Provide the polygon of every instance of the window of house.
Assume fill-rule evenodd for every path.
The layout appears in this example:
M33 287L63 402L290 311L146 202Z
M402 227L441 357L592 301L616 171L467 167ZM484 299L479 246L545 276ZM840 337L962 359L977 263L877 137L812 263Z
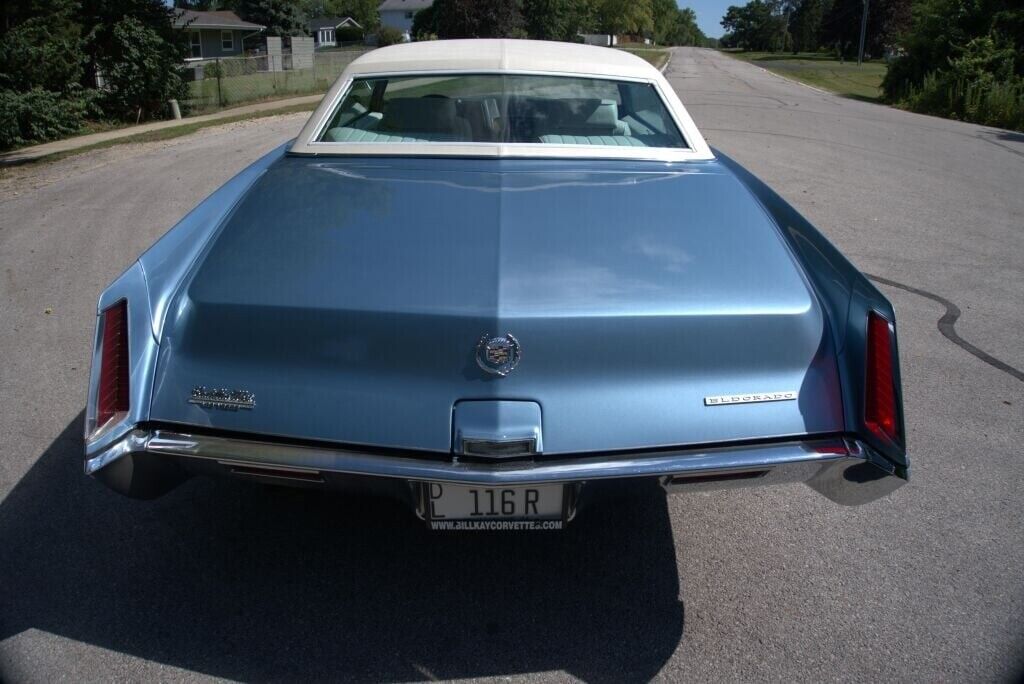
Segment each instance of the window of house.
M405 18L408 19L413 19L414 17L414 12L410 11L406 11L408 12L405 12Z
M221 31L221 42L223 51L234 51L234 35L232 31Z
M190 39L190 56L193 58L202 58L201 35L199 31L189 31Z

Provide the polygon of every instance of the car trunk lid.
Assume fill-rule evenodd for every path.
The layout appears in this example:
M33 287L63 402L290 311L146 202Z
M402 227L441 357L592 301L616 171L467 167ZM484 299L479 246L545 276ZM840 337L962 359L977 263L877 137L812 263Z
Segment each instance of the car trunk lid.
M523 399L541 404L545 453L651 448L841 431L842 410L825 318L800 269L763 210L731 173L715 162L685 164L439 160L315 160L286 158L261 178L239 204L183 284L163 330L151 414L154 420L260 434L407 449L450 450L454 403L469 399ZM480 336L508 333L521 343L521 362L506 378L488 374L475 361ZM253 392L255 408L228 412L187 401L196 386ZM705 406L705 397L796 391L796 400Z

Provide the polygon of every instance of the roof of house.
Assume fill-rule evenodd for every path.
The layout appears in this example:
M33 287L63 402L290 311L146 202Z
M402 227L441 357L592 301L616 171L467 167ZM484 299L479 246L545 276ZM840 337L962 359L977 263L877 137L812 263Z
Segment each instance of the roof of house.
M244 21L231 11L197 11L185 9L177 9L174 24L175 28L185 28L198 29L202 28L217 29L232 29L258 31L266 28L261 25Z
M344 25L349 25L360 29L364 28L358 22L351 17L332 17L325 16L313 18L309 22L309 27L311 31L316 31L323 28L339 28Z
M379 11L416 11L428 8L432 6L434 0L385 0L379 7Z

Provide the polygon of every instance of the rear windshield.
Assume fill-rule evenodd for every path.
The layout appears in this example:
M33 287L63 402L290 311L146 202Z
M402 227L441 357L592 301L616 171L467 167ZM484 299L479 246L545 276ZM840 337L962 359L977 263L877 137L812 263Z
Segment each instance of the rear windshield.
M355 80L320 137L319 142L352 143L518 143L568 145L686 148L685 142L657 91L651 84L587 78L531 75L464 75L382 77Z

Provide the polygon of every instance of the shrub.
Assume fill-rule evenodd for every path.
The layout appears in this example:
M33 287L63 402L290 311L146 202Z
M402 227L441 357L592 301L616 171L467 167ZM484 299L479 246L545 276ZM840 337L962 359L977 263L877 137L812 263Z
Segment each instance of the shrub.
M58 93L37 87L25 92L6 90L0 91L0 149L9 149L16 146L62 138L79 132L92 105L91 98L83 91L75 89L65 93Z
M338 43L355 42L364 40L364 32L362 29L352 26L346 26L336 30L336 39Z
M970 40L957 58L948 60L948 65L942 69L927 73L918 86L908 79L904 81L895 101L913 111L953 118L996 127L1024 130L1024 79L1014 73L1014 49L995 42L990 36Z
M403 42L403 33L397 29L392 27L382 27L377 34L377 43L378 47L383 47L396 44Z
M1024 131L1024 81L1018 79L999 82L989 78L970 80L948 72L933 72L925 76L921 87L908 86L900 104L913 111L958 119L984 125Z
M202 71L204 79L213 79L226 77L225 70L221 63L217 61L213 61L203 64Z
M176 48L162 39L154 30L132 17L125 17L114 25L109 52L100 57L99 64L105 85L105 111L123 119L136 120L161 114L166 110L169 99L185 100L187 91Z
M61 92L82 79L84 58L82 52L78 26L68 21L66 17L59 14L55 17L34 17L12 28L0 37L0 86L25 93L35 87L54 92Z

